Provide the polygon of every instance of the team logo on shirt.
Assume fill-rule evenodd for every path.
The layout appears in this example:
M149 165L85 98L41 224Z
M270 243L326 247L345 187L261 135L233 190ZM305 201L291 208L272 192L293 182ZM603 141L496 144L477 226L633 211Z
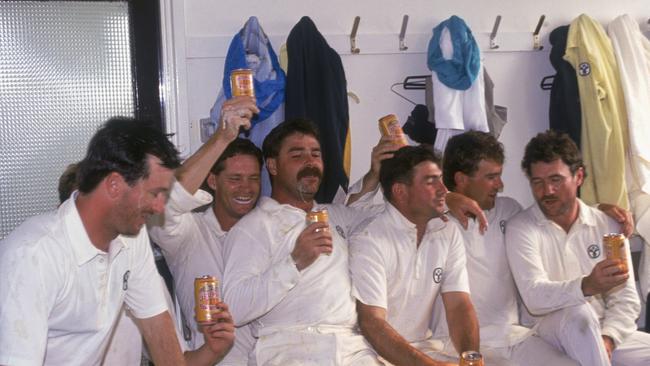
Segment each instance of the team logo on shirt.
M124 273L123 278L123 283L122 287L125 292L128 288L128 281L130 274L130 270L128 270Z
M580 76L586 76L590 74L591 72L591 68L589 63L585 62L581 63L579 65L578 71Z
M338 234L345 239L346 237L345 233L342 228L338 225L335 226L337 227L335 227Z
M601 250L599 246L595 244L588 246L587 250L589 257L593 259L597 258L600 256Z
M503 233L501 234L505 234L506 226L506 222L505 220L501 220L499 224L501 232Z
M442 268L438 267L434 269L433 274L433 279L435 283L440 283L442 279L443 272Z

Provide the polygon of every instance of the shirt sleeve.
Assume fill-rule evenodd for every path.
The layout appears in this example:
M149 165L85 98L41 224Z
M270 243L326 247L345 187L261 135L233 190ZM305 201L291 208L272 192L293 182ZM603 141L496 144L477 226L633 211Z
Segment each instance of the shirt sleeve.
M581 287L583 277L562 281L552 281L543 265L540 245L544 239L537 229L520 218L516 217L509 221L506 231L506 253L511 270L525 306L532 315L543 315L567 307L587 303Z
M387 271L385 258L378 243L378 239L371 236L366 229L350 237L349 244L350 249L349 256L349 266L352 283L352 296L364 304L371 306L375 306L387 309Z
M232 248L228 256L224 274L224 300L228 305L236 326L242 326L260 317L275 307L299 281L300 274L290 255L273 262L269 243L263 240L271 240L263 235L252 235L242 227L241 221L229 231L225 246Z
M125 301L135 317L140 319L147 318L160 314L168 310L165 298L165 289L155 265L150 243L146 230L143 229L140 233L130 244L129 248L132 264L127 282L127 288L125 296Z
M602 334L609 336L614 340L616 347L629 335L637 329L636 320L640 312L640 302L635 283L633 267L631 261L631 255L629 247L629 243L626 239L625 243L630 277L623 286L612 289L609 293L604 296L605 304L605 315L602 324Z
M445 265L445 271L441 288L441 293L452 292L470 292L466 264L466 260L464 244L462 235L456 225L446 225L451 227L449 240L450 244L448 255Z
M209 193L199 189L193 196L177 181L175 181L172 188L169 199L165 207L165 212L160 223L151 223L148 227L152 240L162 248L165 253L175 257L179 250L196 241L191 239L191 235L195 235L199 232L191 216L191 211L199 207L212 203L212 198Z
M48 256L37 246L29 245L32 243L9 243L0 241L0 364L4 365L27 364L42 364L45 356L48 332L48 318L65 280L63 274L53 268L50 263L56 263L59 269L66 268L66 264Z

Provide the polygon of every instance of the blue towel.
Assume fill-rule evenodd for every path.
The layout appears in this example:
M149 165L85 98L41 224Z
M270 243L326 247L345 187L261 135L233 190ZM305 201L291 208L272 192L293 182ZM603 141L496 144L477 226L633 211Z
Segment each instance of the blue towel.
M232 96L230 81L231 70L246 68L252 69L254 73L254 85L257 102L260 113L251 120L253 126L271 116L278 107L284 102L286 77L279 64L278 59L267 37L264 33L256 17L251 17L247 22L242 30L235 35L229 47L225 62L222 86L225 97L229 100Z
M470 29L462 19L454 15L441 23L433 29L433 36L428 45L428 54L427 63L430 70L436 72L438 79L445 85L450 88L458 90L465 90L469 89L476 78L480 69L480 51ZM448 60L444 58L440 46L440 40L442 32L445 27L449 30L453 47L453 58Z

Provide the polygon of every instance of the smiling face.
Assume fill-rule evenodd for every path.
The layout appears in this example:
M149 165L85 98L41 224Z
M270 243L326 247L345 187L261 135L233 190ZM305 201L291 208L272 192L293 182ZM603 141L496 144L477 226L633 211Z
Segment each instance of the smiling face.
M260 191L260 166L256 157L246 154L239 154L228 158L224 162L224 169L217 174L210 173L208 180L208 184L214 191L214 199L213 208L217 218L224 229L231 222L235 222L253 209L259 197Z
M149 172L148 177L139 179L132 187L122 180L123 189L121 194L117 201L114 218L115 228L118 234L127 235L137 235L142 227L150 216L154 214L162 214L164 210L169 194L173 176L173 170L160 166L161 160L150 155L147 160Z
M557 159L549 163L543 162L536 162L531 164L529 181L533 195L541 210L548 219L555 221L563 219L577 214L577 191L583 181L584 175L582 168L578 168L575 174L571 173L569 166L564 163L561 159Z
M305 202L311 202L320 186L323 174L323 164L320 145L315 137L307 134L293 133L283 140L277 157L267 159L267 168L273 179L273 197L282 203L287 203L284 198Z

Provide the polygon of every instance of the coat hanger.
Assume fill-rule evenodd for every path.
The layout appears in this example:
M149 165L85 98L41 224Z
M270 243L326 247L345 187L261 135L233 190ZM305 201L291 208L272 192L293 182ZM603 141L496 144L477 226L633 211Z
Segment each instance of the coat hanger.
M399 82L391 85L390 89L391 91L392 92L400 97L405 100L414 105L416 105L418 104L407 97L403 95L394 89L396 86L401 85L403 86L403 83Z
M541 80L540 84L540 88L543 90L551 90L554 81L555 75L548 75L550 76L546 76Z
M420 104L413 101L407 97L395 90L395 86L401 85L404 90L426 90L427 79L431 79L431 75L420 75L418 76L407 76L403 82L399 82L391 85L390 89L391 91L412 104L415 105Z

